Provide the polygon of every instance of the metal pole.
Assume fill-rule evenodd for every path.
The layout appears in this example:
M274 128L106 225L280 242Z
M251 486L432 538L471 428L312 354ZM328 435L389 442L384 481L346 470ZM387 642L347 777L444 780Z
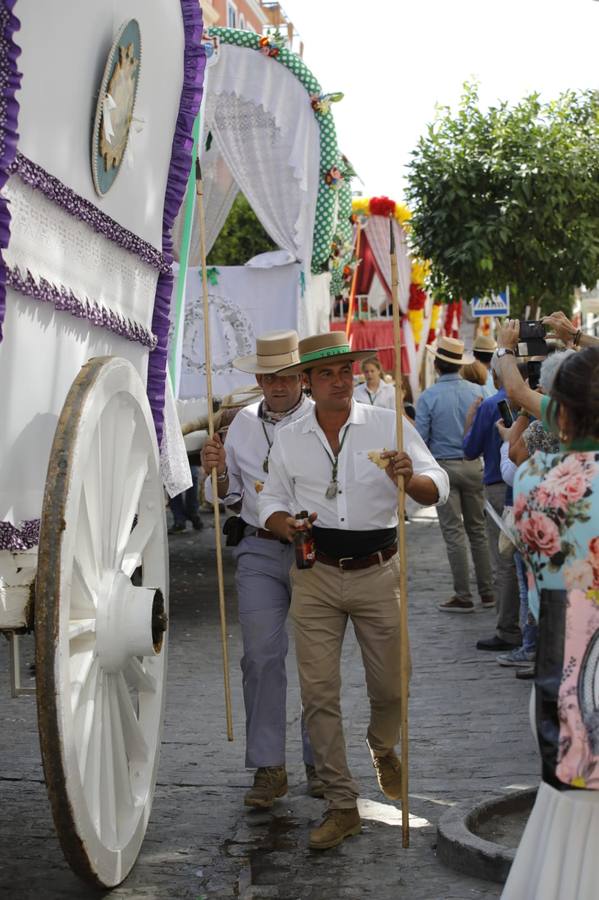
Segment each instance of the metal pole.
M398 528L400 567L400 647L401 657L400 664L401 742L401 799L402 821L402 847L409 848L409 807L408 784L409 750L408 710L410 666L408 620L407 559L405 529L405 487L403 478L399 478L397 487L398 493ZM395 362L396 437L398 452L403 452L403 395L400 315L398 293L398 271L393 220L390 218L390 243L391 277Z
M216 556L223 665L227 736L229 741L233 740L232 710L229 673L227 632L222 553L222 544L217 476L216 467L211 470L211 476L216 542ZM199 160L196 158L195 170L200 242L200 256L202 268L203 309L204 321L204 340L208 413L208 432L211 439L214 435L214 426L212 372L209 314L209 305L206 257L205 223L202 182Z

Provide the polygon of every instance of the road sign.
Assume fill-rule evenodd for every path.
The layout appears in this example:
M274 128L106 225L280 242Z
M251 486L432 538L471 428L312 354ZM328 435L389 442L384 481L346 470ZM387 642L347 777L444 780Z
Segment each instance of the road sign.
M493 294L482 297L475 297L471 302L472 313L475 317L494 316L508 316L510 311L509 294L509 286L505 291L498 294Z

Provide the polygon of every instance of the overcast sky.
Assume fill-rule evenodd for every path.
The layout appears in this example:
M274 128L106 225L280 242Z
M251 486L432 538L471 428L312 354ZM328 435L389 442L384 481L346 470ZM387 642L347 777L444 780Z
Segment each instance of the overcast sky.
M406 164L419 136L434 116L436 103L455 105L465 80L475 77L479 80L481 100L488 105L499 99L514 101L538 89L547 100L569 88L599 88L599 2L592 0L376 0L283 0L283 6L305 40L305 60L326 92L344 91L345 99L333 107L340 145L364 181L366 196L385 194L397 200L403 199Z

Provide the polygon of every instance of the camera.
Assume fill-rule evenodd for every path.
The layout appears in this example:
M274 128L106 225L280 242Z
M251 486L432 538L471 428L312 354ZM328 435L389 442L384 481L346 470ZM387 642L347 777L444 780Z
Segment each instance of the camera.
M519 320L519 340L517 348L517 354L524 357L537 356L548 356L548 347L545 339L546 331L545 325L540 321Z
M538 386L540 378L541 360L534 360L532 359L527 362L528 382L530 388L535 391Z

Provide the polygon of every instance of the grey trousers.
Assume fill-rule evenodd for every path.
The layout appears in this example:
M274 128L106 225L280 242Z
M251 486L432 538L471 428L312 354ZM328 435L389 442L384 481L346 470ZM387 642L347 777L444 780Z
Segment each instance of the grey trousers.
M513 556L507 559L500 555L498 547L499 529L490 516L487 516L487 529L494 573L495 593L497 608L497 619L496 630L497 636L503 640L516 646L521 646L521 633L519 625L519 590L515 565ZM485 494L487 499L501 517L505 502L506 485L502 482L497 484L485 485Z
M294 559L294 548L276 541L250 536L244 538L233 552L237 563L236 573L239 619L241 627L244 653L241 662L246 720L246 767L253 768L284 765L286 737L286 698L287 688L286 659L288 648L288 637L286 626L291 594L289 571ZM302 716L302 738L304 763L313 765L312 752Z
M449 477L450 491L447 503L437 508L437 513L453 577L454 595L461 600L471 600L468 553L466 539L467 534L473 559L478 590L480 598L493 596L493 581L484 510L484 493L482 479L482 462L478 460L437 460Z

